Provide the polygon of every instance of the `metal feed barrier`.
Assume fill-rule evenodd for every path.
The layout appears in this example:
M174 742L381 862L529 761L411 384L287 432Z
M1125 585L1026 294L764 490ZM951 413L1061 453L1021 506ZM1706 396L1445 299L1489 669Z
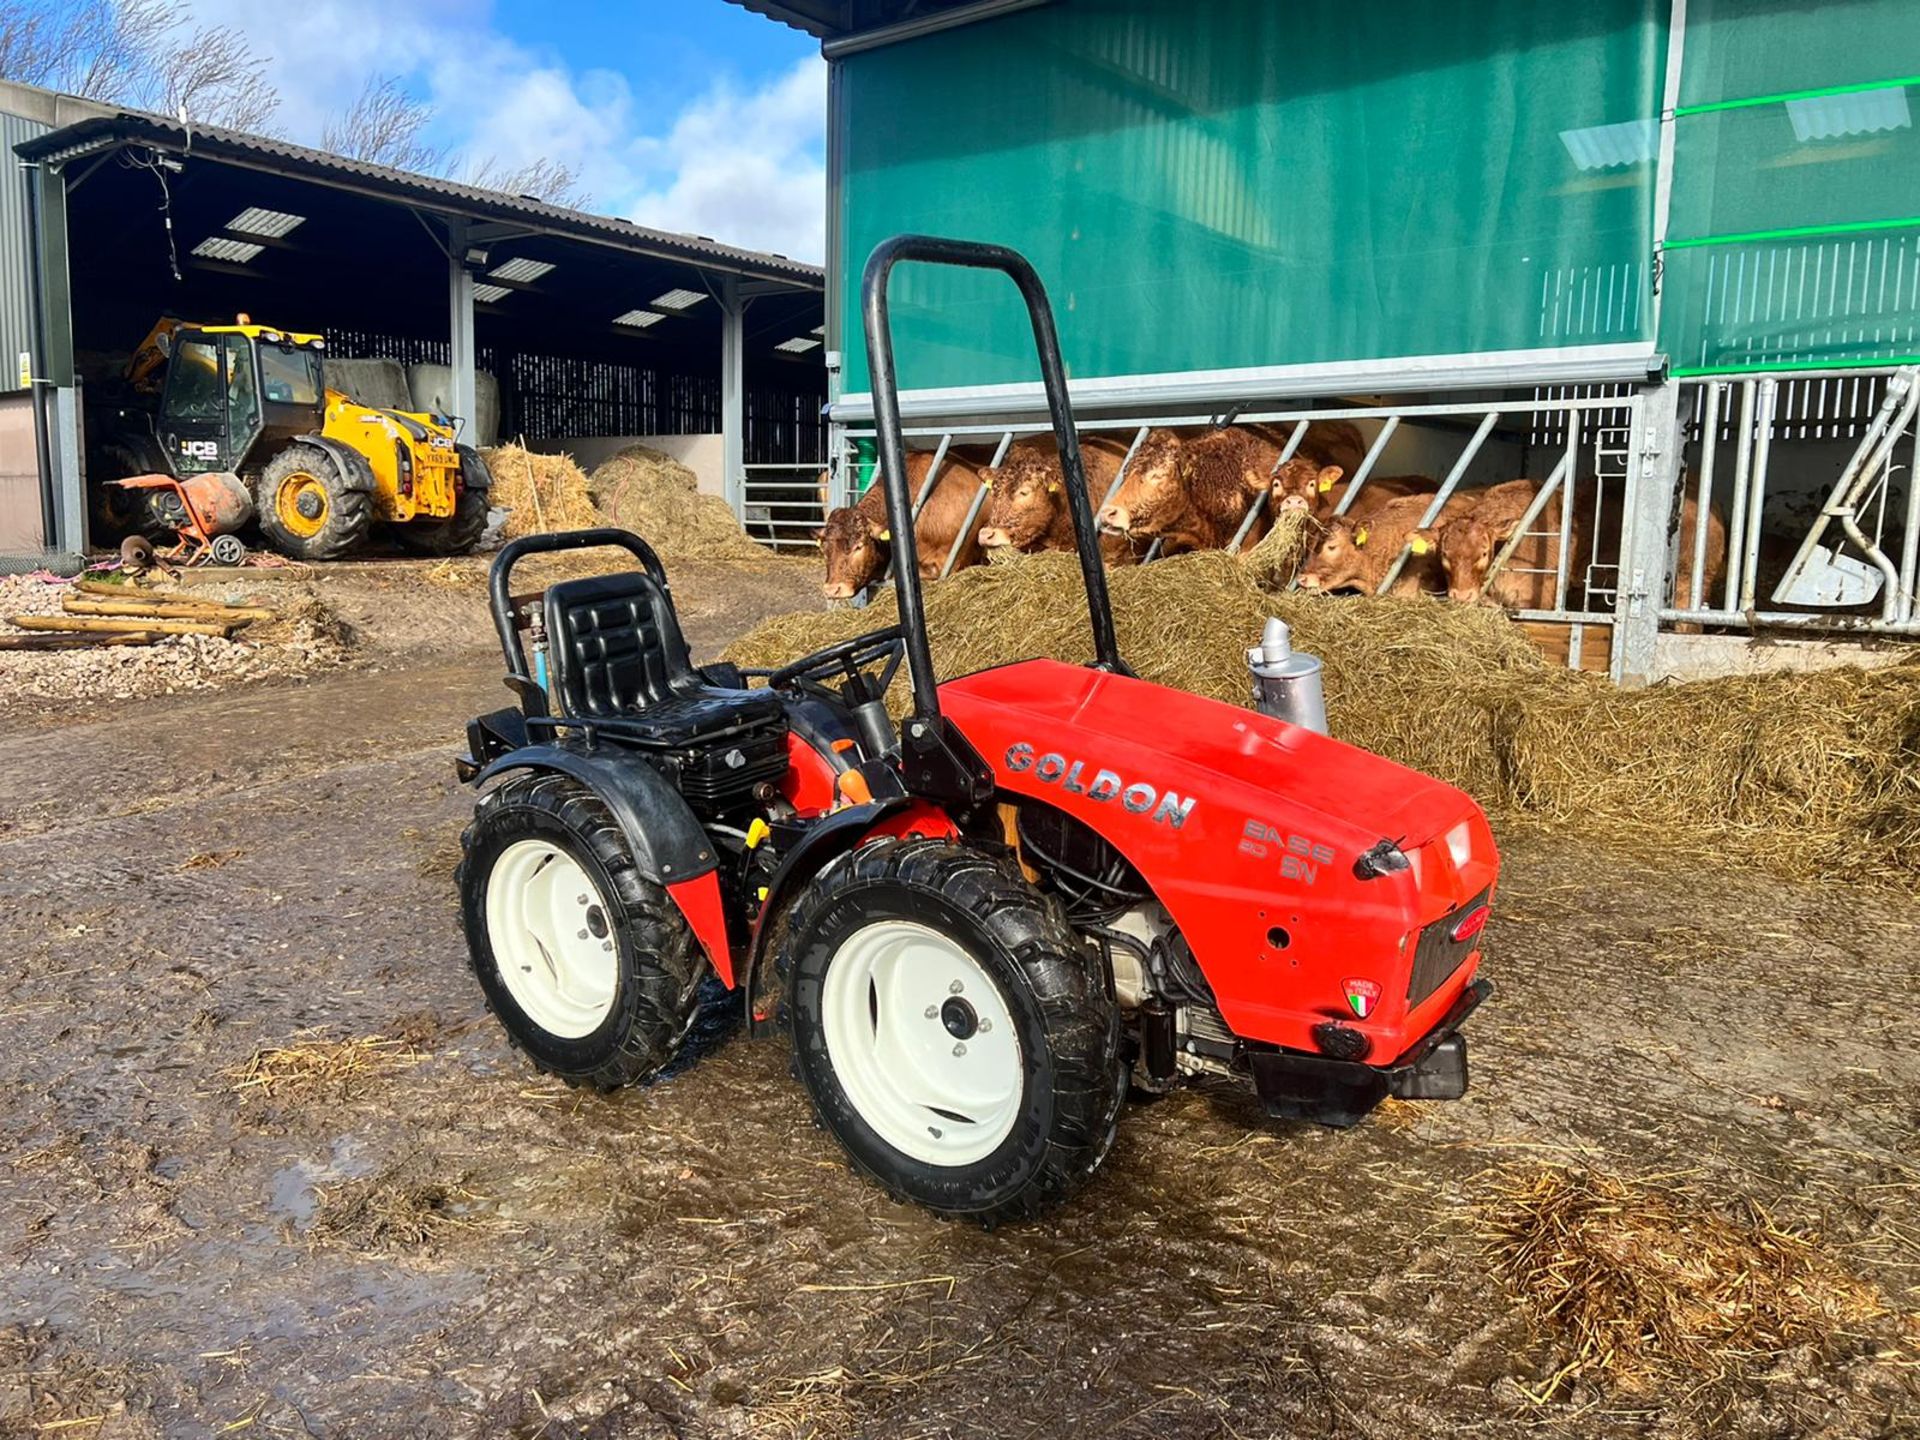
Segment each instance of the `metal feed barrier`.
M1687 481L1700 508L1723 498L1728 534L1726 577L1718 598L1704 595L1708 527L1699 525L1691 555L1675 555L1676 567L1689 566L1694 607L1662 609L1662 621L1748 629L1816 630L1920 636L1920 485L1913 480L1920 453L1920 367L1818 371L1689 382L1698 459ZM1763 522L1769 497L1775 496L1777 446L1804 442L1849 443L1852 448L1784 571L1762 602ZM1904 474L1905 504L1895 503L1895 480Z
M1393 406L1266 410L1235 415L1233 423L1291 427L1273 469L1292 459L1314 421L1378 422L1378 429L1340 504L1343 513L1361 494L1394 436L1408 423L1467 431L1423 522L1430 523L1448 499L1467 479L1512 479L1538 468L1539 435L1556 436L1549 484L1524 520L1523 532L1533 530L1549 503L1557 503L1562 534L1573 520L1576 496L1566 476L1601 477L1592 489L1593 525L1618 524L1632 450L1627 441L1639 412L1639 397L1598 394L1567 398ZM1560 545L1550 606L1517 612L1517 618L1569 625L1569 664L1578 667L1587 626L1613 627L1621 601L1615 561L1589 563L1575 573L1568 547ZM934 454L917 494L917 515L956 445L994 446L992 470L1016 440L1049 433L1045 424L978 424L909 426L906 436ZM1156 427L1203 428L1216 424L1216 415L1176 414L1162 416L1086 419L1078 426L1083 434L1109 434L1127 441L1124 459L1103 496L1094 497L1096 510L1117 494L1145 437ZM829 488L835 506L857 500L859 467L852 446L872 432L848 429ZM940 575L951 574L967 531L976 527L988 492L984 484L974 498L969 518L944 557ZM1267 498L1261 495L1247 509L1228 548L1238 550L1246 544ZM1519 452L1509 466L1486 460L1488 442L1498 434L1502 444ZM1496 571L1515 569L1512 557L1526 536L1521 532L1496 557ZM1404 548L1381 587L1382 592L1398 578L1410 552ZM1160 557L1157 541L1142 559L1148 563Z
M1392 441L1415 431L1458 435L1458 445L1425 468L1443 478L1422 520L1429 524L1459 488L1528 475L1545 481L1517 530L1497 552L1489 580L1503 572L1548 575L1551 603L1514 612L1517 619L1567 625L1568 665L1577 668L1590 641L1604 639L1613 678L1633 684L1657 678L1657 636L1675 629L1920 635L1920 487L1909 479L1920 455L1920 368L1884 368L1538 390L1526 399L1247 411L1232 423L1291 427L1275 469L1294 454L1314 421L1348 420L1378 427L1339 507L1344 512L1362 493ZM911 426L906 434L934 458L916 498L923 505L955 445L994 446L994 467L1019 438L1047 433L1044 424L1023 422ZM1086 418L1081 432L1111 435L1128 446L1119 473L1097 504L1113 499L1152 427L1207 428L1218 420L1208 413ZM1725 579L1706 594L1712 526L1698 523L1683 554L1681 512L1685 497L1719 512L1727 531ZM834 466L831 497L836 505L858 498L852 446L869 431L847 429ZM1592 540L1583 549L1553 542L1547 566L1522 566L1516 558L1529 538L1553 540L1580 529ZM1782 523L1786 490L1814 479L1811 519ZM1231 543L1238 550L1251 536L1263 498L1248 508ZM1799 535L1795 556L1781 573L1778 542ZM1844 446L1850 457L1829 484L1838 463L1815 446ZM1380 588L1389 588L1408 562L1404 548ZM966 529L976 528L987 494L982 486ZM956 539L940 570L950 574L961 548Z

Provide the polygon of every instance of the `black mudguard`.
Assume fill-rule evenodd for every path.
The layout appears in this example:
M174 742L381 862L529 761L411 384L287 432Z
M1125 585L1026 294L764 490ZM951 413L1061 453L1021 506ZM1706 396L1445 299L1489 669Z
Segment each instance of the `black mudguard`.
M476 785L514 770L544 770L565 774L585 785L607 806L624 833L642 876L666 887L701 877L719 868L715 848L681 795L653 768L637 758L608 751L593 754L564 744L539 744L517 749L488 765L473 778Z
M460 461L463 485L468 491L485 492L489 490L492 482L491 473L483 458L475 448L460 443L455 448Z
M299 437L299 443L309 444L324 451L336 464L348 490L372 493L375 489L375 478L369 462L360 452L342 442L317 433L310 433Z

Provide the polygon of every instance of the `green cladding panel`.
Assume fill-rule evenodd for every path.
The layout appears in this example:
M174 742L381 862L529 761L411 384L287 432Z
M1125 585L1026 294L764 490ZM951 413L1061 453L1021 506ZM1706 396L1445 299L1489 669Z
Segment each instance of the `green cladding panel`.
M1920 355L1920 74L1920 4L1913 0L1689 0L1682 56L1681 104L1676 114L1674 179L1663 283L1661 341L1680 373L1879 363Z
M867 254L883 237L910 230L1010 243L1035 262L1058 309L1065 355L1077 379L1651 340L1649 243L1667 17L1663 0L1498 0L1466 8L1413 0L1211 0L1059 0L1035 9L843 58L835 142L841 147L844 392L867 388L856 283ZM1033 379L1030 340L1010 286L995 277L903 268L893 287L903 388L976 386Z

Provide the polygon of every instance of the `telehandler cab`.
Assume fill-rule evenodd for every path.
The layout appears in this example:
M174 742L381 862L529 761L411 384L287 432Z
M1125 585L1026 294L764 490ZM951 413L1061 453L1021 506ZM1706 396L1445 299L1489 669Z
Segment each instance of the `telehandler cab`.
M1467 1086L1463 1022L1490 990L1475 974L1499 861L1484 814L1463 792L1306 728L1134 678L1119 653L1052 316L1037 274L1011 249L905 235L878 246L864 271L863 305L884 481L895 537L899 621L764 673L691 663L660 562L642 538L614 529L528 537L505 546L490 576L493 616L519 704L472 720L461 778L487 788L465 835L458 881L472 963L489 1006L539 1069L608 1089L653 1077L679 1053L708 972L741 994L751 1028L777 1016L818 1116L863 1171L898 1197L986 1222L1038 1214L1087 1178L1106 1156L1130 1081L1157 1090L1193 1074L1249 1083L1272 1115L1350 1125L1385 1097L1454 1098ZM999 270L1016 282L1029 312L1077 532L1096 661L1085 667L1036 658L937 683L922 610L887 305L887 277L902 260ZM637 569L554 584L531 602L511 592L512 570L525 555L600 545L626 547ZM896 729L883 696L904 661L913 704Z
M95 420L97 478L114 480L153 473L182 481L210 473L234 475L250 495L261 530L276 549L297 559L337 559L364 544L375 521L390 526L397 542L422 554L464 554L479 540L487 520L490 477L477 451L458 443L449 417L362 406L326 384L323 337L262 326L243 316L233 325L189 324L167 317L157 323L127 364L122 391ZM130 504L134 494L109 485L98 491L108 524L143 529L152 520L178 529L179 516L142 514Z

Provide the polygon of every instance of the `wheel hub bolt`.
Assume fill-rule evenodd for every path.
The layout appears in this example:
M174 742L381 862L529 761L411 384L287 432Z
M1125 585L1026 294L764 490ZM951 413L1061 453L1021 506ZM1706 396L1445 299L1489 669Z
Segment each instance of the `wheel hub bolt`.
M938 1017L940 1008L929 1004L924 1013L926 1019L934 1019Z
M296 510L304 518L309 520L318 519L322 510L322 504L318 495L313 490L303 490L296 499Z
M991 1021L983 1018L978 1021L978 1032L983 1034L991 1031L992 1027Z
M964 987L962 981L955 979L950 984L949 989L949 993L953 995L958 995L962 993Z
M955 1043L952 1054L956 1057L963 1057L966 1053L966 1045L963 1043Z

